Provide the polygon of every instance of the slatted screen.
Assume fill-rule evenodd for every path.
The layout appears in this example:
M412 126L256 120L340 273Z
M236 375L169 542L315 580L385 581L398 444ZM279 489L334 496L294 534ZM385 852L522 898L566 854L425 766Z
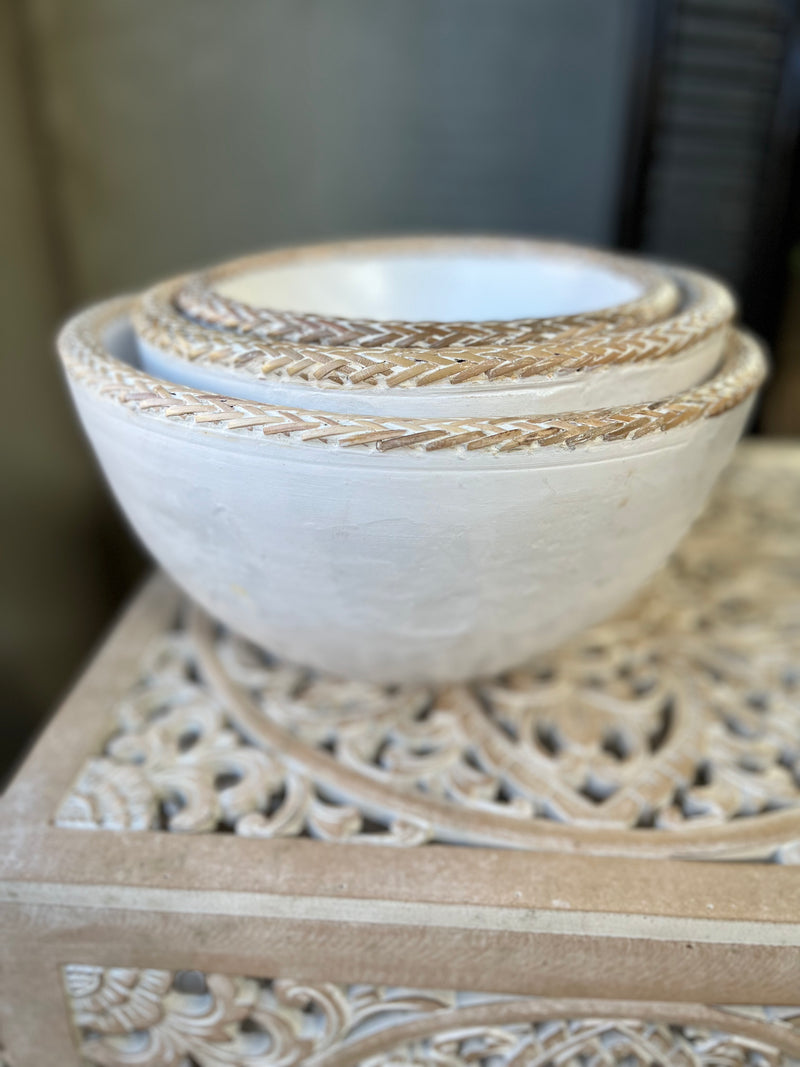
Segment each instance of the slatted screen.
M775 0L677 0L666 18L663 63L652 116L652 152L644 197L641 241L643 250L690 262L720 274L740 289L746 280L772 123L784 59L790 6Z

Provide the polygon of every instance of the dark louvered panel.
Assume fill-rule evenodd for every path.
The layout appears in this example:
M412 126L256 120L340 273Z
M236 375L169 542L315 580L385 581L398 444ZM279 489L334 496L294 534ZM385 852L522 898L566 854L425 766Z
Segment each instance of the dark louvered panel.
M650 165L645 187L641 245L646 251L691 262L722 275L739 288L744 284L752 242L753 226L786 47L789 7L780 0L679 0L672 7L667 27L667 41L653 118Z

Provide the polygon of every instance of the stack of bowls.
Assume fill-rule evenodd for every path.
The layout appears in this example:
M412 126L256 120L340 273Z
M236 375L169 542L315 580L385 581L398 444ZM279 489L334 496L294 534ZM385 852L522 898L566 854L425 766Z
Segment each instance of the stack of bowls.
M60 351L77 408L109 482L134 528L162 565L212 614L273 652L318 668L383 683L455 681L501 671L557 644L620 607L660 565L697 515L741 433L767 365L755 340L733 327L735 302L721 283L692 271L565 245L517 239L427 238L353 242L267 253L166 282L139 296L105 303L78 316L61 332Z

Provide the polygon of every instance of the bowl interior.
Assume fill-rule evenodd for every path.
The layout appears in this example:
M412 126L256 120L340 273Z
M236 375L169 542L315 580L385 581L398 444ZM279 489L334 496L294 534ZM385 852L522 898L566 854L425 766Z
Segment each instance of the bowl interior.
M360 253L324 254L315 258L296 258L243 271L215 282L214 289L222 295L256 307L343 318L411 321L492 321L562 316L601 310L638 299L644 292L643 284L626 273L575 253L516 248L510 251L469 249L423 253L389 249Z
M121 315L110 320L99 333L102 345L111 356L134 369L142 369L142 363L135 333L127 315Z

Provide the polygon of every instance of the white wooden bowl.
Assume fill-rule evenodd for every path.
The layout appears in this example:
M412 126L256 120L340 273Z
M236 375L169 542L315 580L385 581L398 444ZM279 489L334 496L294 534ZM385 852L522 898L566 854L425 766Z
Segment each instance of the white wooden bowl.
M180 310L198 322L244 334L308 343L359 347L432 348L513 344L607 323L644 323L662 318L675 308L680 297L673 280L644 260L571 244L516 237L429 236L367 239L279 249L231 261L187 278L175 298Z
M141 296L132 313L143 367L153 374L182 384L263 402L364 414L394 414L411 417L539 414L652 401L698 384L716 370L736 306L728 290L714 280L690 271L660 268L655 273L673 285L681 298L673 314L633 326L631 318L586 321L562 330L540 324L543 339L507 344L460 345L438 348L304 344L200 324L177 310L178 297L192 284L182 277L155 287Z
M381 682L442 682L498 672L552 646L614 611L659 567L701 509L743 428L766 363L759 346L743 335L734 336L720 372L707 383L662 403L543 418L403 420L287 409L207 394L155 379L136 368L135 344L129 322L130 301L123 299L85 312L66 326L58 343L78 411L111 487L132 525L154 556L203 606L235 629L283 656L334 672Z

